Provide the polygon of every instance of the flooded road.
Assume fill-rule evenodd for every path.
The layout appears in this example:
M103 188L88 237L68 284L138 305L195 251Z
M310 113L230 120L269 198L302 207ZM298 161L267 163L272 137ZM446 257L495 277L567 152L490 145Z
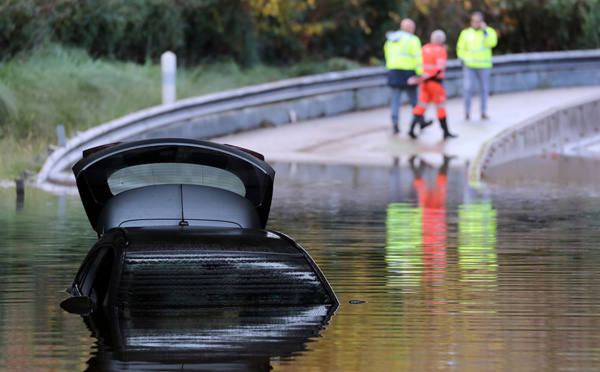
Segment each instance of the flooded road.
M151 325L130 324L126 337L140 335L134 331L145 330L144 337L164 348L164 353L179 353L170 364L159 364L149 354L121 353L96 338L104 324L92 325L94 335L80 317L60 310L59 303L68 296L64 292L95 238L77 196L58 197L27 188L23 206L17 204L13 189L0 189L0 370L12 371L155 370L264 370L271 367L276 371L596 371L600 362L600 190L592 173L596 160L578 159L567 164L569 182L557 182L549 176L530 177L542 168L537 160L520 166L517 177L507 166L488 187L469 185L465 178L466 166L448 158L447 169L439 156L399 160L394 168L274 164L277 173L272 212L268 228L290 235L312 255L335 290L341 304L330 320L323 309L291 309L285 313L257 312L160 317ZM548 164L549 172L565 174L563 160ZM583 182L572 175L573 163L585 170ZM209 356L217 343L232 353ZM130 345L143 338L129 337Z

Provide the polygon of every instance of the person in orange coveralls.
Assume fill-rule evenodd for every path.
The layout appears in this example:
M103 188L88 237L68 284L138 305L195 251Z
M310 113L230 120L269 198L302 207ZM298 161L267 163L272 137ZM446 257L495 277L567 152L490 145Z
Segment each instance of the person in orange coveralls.
M431 282L439 282L444 280L446 271L446 257L447 221L446 208L447 182L447 174L451 157L444 155L443 162L438 171L433 187L430 187L422 177L423 169L426 165L422 158L419 168L414 165L415 155L408 160L414 177L413 186L417 193L419 206L422 211L422 246L423 280Z
M418 103L413 110L413 119L409 132L409 136L414 139L418 138L414 132L416 124L420 124L421 130L430 124L425 121L423 116L429 103L434 103L437 109L437 114L443 133L444 140L448 138L456 137L456 135L451 133L448 129L445 106L446 100L446 93L442 84L445 72L447 57L447 53L444 45L446 38L445 32L436 29L431 35L430 42L422 47L423 68L423 72L420 78L419 89L419 98Z

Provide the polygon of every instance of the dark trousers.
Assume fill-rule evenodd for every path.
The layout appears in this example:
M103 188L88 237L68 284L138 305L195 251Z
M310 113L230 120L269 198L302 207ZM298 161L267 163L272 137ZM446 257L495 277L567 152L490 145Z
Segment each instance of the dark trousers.
M398 125L400 117L399 116L401 94L403 90L407 95L412 107L416 106L417 102L417 85L413 85L409 86L397 87L392 86L391 88L392 90L390 106L391 106L391 115L392 123L396 126Z

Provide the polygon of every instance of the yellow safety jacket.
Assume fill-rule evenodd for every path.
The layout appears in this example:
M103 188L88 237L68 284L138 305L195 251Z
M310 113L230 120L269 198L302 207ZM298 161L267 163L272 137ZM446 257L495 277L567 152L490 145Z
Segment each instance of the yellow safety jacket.
M421 75L422 71L421 43L418 37L405 31L397 31L387 35L387 40L384 46L384 50L386 62L386 67L391 70L414 70L417 75Z
M457 42L457 57L462 60L467 67L472 68L492 68L492 53L491 49L497 45L497 33L493 28L487 27L485 31L471 27L462 31Z

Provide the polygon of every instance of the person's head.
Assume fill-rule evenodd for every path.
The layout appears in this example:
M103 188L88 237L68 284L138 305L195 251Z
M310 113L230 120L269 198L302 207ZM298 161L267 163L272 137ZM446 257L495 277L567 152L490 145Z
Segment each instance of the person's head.
M409 32L409 33L413 34L415 31L416 26L414 21L408 18L406 18L402 20L400 24L400 29L403 31Z
M479 12L475 12L471 15L471 19L470 23L473 28L477 29L481 28L481 25L484 20L484 16L483 13Z
M436 30L432 32L430 39L431 43L436 45L443 46L446 40L446 34L441 30Z

